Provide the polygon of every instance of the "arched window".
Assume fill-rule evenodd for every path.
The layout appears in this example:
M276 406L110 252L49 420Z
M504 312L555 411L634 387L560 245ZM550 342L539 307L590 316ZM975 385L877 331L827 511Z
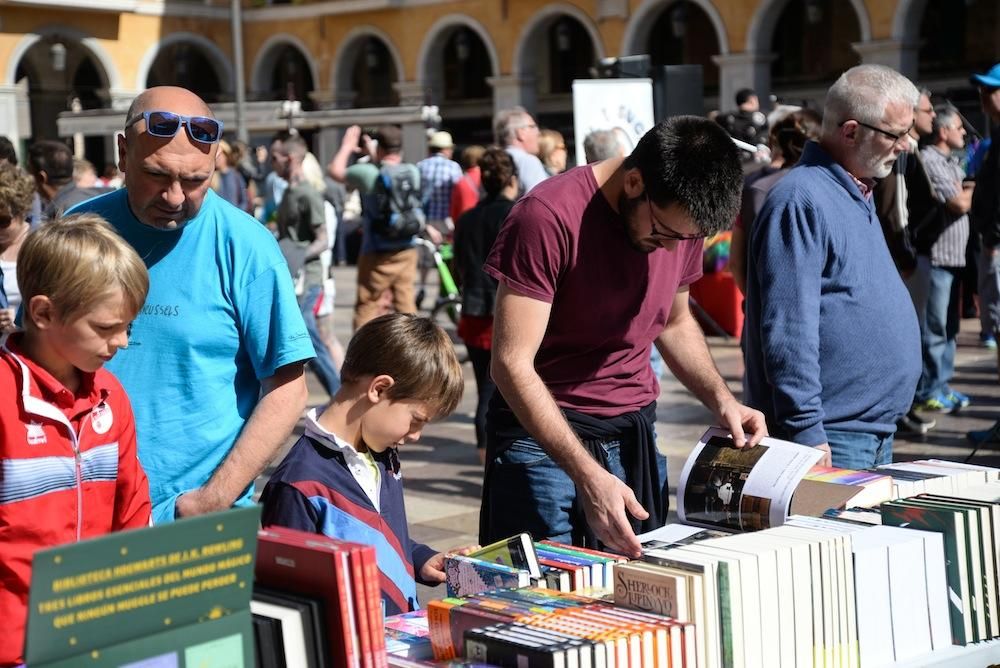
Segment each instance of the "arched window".
M146 88L167 85L184 87L198 95L209 104L220 101L221 85L215 68L206 54L197 45L187 42L174 42L159 50L147 76Z
M594 47L590 35L579 21L568 16L564 16L552 21L545 33L545 42L548 53L548 93L556 94L563 93L571 93L573 79L590 78L590 69L595 63Z
M312 110L315 106L313 101L309 94L315 89L309 64L299 49L289 44L276 47L277 52L273 57L270 75L269 89L265 94L268 99L275 100L294 99L300 102L303 110Z
M442 52L443 84L442 94L445 101L455 101L485 99L491 97L492 91L487 79L491 74L491 60L485 45L477 33L465 26L457 28L448 35Z
M922 17L919 40L920 46L918 68L920 78L939 76L959 76L965 79L970 73L985 71L1000 59L1000 4L993 0L928 0Z
M844 71L860 63L860 58L851 45L860 40L860 26L853 5L845 0L793 0L784 8L776 25L772 39L772 51L777 56L772 66L772 82L774 89L805 84L822 84L832 82Z
M717 35L712 23L705 11L695 3L683 0L669 4L661 11L649 31L646 51L650 56L652 66L689 64L701 64L704 86L709 93L717 90L719 78L718 67L711 58L720 52Z
M398 94L393 85L398 79L395 63L386 45L382 40L372 36L361 38L355 53L354 63L351 73L351 88L356 94L353 105L358 108L392 106L399 105Z

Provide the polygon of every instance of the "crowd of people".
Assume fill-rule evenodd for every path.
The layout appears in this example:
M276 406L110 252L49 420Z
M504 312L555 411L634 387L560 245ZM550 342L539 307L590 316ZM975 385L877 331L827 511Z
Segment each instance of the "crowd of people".
M889 67L862 64L847 71L829 89L823 111L795 110L768 123L771 165L755 172L730 135L745 116L761 134L755 96L740 95L741 112L717 120L683 115L657 123L626 156L613 131L598 130L583 139L587 164L568 168L564 137L542 129L523 107L496 114L493 146L456 149L448 131L429 133L426 158L408 163L399 126L347 127L338 150L325 167L296 133L279 133L262 152L223 140L224 126L200 97L180 87L153 87L134 98L116 146L123 187L103 183L60 142L40 141L30 147L23 172L9 143L0 142L0 327L0 425L4 470L0 485L0 613L9 623L0 647L0 665L20 663L32 553L41 547L253 503L254 481L273 460L305 413L305 431L279 466L262 495L264 521L376 545L386 611L404 611L417 606L415 582L441 583L444 555L408 537L398 447L418 439L425 425L456 410L465 381L449 336L417 314L420 238L453 241L463 306L458 330L467 345L479 395L474 420L484 471L479 540L485 543L516 533L639 555L636 533L663 525L668 501L666 461L655 446L658 383L651 352L709 409L737 447L754 447L769 433L823 450L827 464L862 469L890 460L897 426L924 430L928 411L963 408L970 400L949 386L954 367L958 280L970 236L981 239L980 298L984 335L996 337L1000 323L1000 149L993 144L975 164L975 186L966 177L962 117ZM732 266L746 298L744 399L735 397L717 370L689 303L688 289L702 274L703 242L736 222ZM353 214L362 230L352 340L342 351L330 327L331 268L343 258L344 220ZM973 79L990 122L1000 125L999 66ZM328 405L307 411L306 365L331 397Z

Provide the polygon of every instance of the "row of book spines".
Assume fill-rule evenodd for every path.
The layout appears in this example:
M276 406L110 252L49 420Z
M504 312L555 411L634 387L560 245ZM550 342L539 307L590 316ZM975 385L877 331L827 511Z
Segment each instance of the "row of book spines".
M446 598L429 602L427 607L429 634L436 661L454 658L462 644L462 634L464 630L556 611L566 607L592 604L594 600L557 591L544 589L523 589L510 591L500 590L463 598Z
M1000 611L997 600L1000 589L1000 547L997 543L997 535L1000 531L993 518L1000 515L1000 504L963 498L929 494L923 494L907 499L902 499L882 504L880 511L884 524L938 532L943 535L948 568L946 572L951 604L950 610L953 642L960 645L1000 637ZM990 535L979 535L979 528L989 531ZM969 518L968 513L976 513L976 517Z
M568 573L570 579L569 591L575 591L609 589L613 588L613 569L616 564L628 562L627 558L616 554L543 540L535 543L535 547L544 575L538 581L544 580L548 584L560 583L559 590L566 591L565 585L566 579L561 573Z
M648 666L652 668L694 666L696 652L692 625L666 618L600 605L566 610L560 613L477 629L467 630L464 635L466 658L491 660L495 658L509 659L511 650L518 657L529 660L529 665L544 665L531 660L545 660L547 656L580 649L581 657L592 655L622 666ZM490 644L506 656L498 657L490 654Z
M616 610L615 614L622 614L650 622L657 621L666 626L677 625L693 628L692 624L635 611L618 610L608 605L584 597L568 596L559 592L540 590L501 591L460 599L442 599L428 604L428 623L430 640L436 661L454 658L462 646L463 633L467 630L492 624L516 621L529 623L533 621L552 620L543 623L570 622L569 618L591 615L594 611L604 612ZM614 633L610 627L605 632Z

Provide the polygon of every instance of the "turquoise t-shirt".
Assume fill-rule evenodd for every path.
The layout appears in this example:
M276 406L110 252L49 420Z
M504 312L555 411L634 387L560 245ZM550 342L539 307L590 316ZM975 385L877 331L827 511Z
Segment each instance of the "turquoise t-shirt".
M139 458L149 478L154 522L173 520L176 497L205 484L230 451L260 397L260 380L273 375L279 367L314 357L314 350L298 307L289 270L274 238L260 223L209 190L198 215L177 230L162 230L142 224L130 211L125 188L78 205L72 212L95 212L109 221L143 258L150 272L150 290L145 304L133 324L127 349L121 350L107 366L123 384L133 404L137 429ZM252 504L252 483L236 504Z

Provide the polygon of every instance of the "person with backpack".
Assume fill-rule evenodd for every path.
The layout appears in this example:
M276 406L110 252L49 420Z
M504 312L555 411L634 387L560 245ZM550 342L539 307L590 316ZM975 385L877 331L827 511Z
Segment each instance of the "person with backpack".
M422 203L420 173L416 165L403 162L401 128L394 125L380 125L372 137L362 133L360 126L355 125L346 129L340 148L328 167L333 180L346 183L360 192L362 203L363 237L358 263L358 283L353 326L355 330L381 314L383 294L387 291L391 292L394 310L403 313L416 313L414 286L417 272L418 254L415 237L424 231L426 226ZM369 156L369 161L359 161L348 167L350 157L358 153Z

